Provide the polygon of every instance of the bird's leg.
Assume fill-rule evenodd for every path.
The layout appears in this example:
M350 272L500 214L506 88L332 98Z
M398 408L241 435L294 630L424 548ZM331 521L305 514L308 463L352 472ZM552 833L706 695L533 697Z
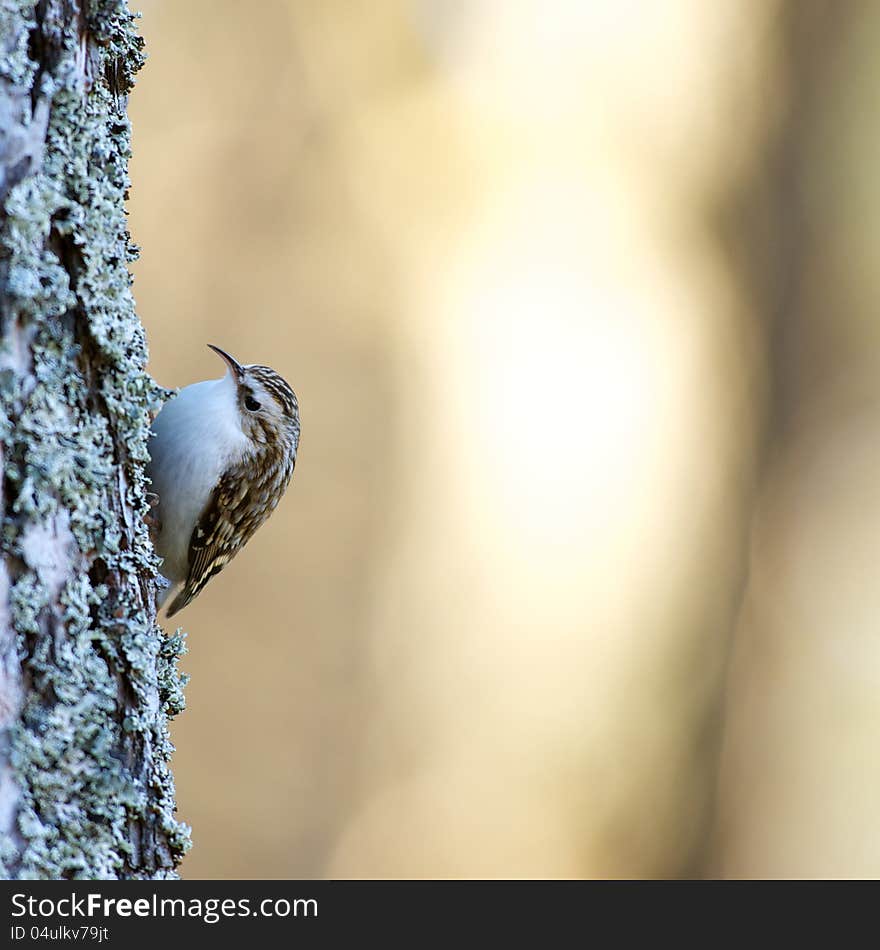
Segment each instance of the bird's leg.
M161 609L174 586L170 580L159 574L156 579L156 594L155 599L157 611Z

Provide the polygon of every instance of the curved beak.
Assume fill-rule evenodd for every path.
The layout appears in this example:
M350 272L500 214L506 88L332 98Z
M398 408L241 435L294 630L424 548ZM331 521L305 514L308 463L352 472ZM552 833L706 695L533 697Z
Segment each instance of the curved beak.
M218 354L222 358L229 368L233 376L237 381L241 380L244 373L243 367L231 356L223 350L216 346L211 344L207 344L209 348Z

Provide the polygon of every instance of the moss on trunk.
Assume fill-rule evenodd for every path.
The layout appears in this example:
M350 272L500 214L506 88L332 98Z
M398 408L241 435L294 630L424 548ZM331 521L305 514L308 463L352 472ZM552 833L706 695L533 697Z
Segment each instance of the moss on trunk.
M150 419L164 393L144 371L147 355L143 329L135 313L127 265L137 253L127 231L124 206L131 138L125 100L144 54L125 0L0 0L0 445L0 499L4 508L0 546L0 874L9 877L149 878L171 876L188 844L188 830L176 820L167 719L184 705L175 660L184 651L180 637L162 639L153 604L155 559L143 519L146 510L144 468Z

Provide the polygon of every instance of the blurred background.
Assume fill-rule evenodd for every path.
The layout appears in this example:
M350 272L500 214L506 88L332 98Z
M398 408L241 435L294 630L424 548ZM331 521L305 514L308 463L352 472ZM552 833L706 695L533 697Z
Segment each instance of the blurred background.
M549 0L138 0L149 59L132 96L131 233L143 249L134 287L157 381L175 387L223 373L207 342L281 371L300 395L303 435L295 481L277 513L186 613L188 708L173 725L180 810L196 842L182 869L185 877L880 877L880 397L878 300L880 5L866 2Z

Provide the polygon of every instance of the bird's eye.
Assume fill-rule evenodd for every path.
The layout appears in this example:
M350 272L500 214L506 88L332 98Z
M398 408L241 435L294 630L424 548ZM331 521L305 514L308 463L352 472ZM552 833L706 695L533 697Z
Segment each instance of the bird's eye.
M244 402L245 406L249 411L254 412L258 411L260 408L260 403L250 395L246 397Z

